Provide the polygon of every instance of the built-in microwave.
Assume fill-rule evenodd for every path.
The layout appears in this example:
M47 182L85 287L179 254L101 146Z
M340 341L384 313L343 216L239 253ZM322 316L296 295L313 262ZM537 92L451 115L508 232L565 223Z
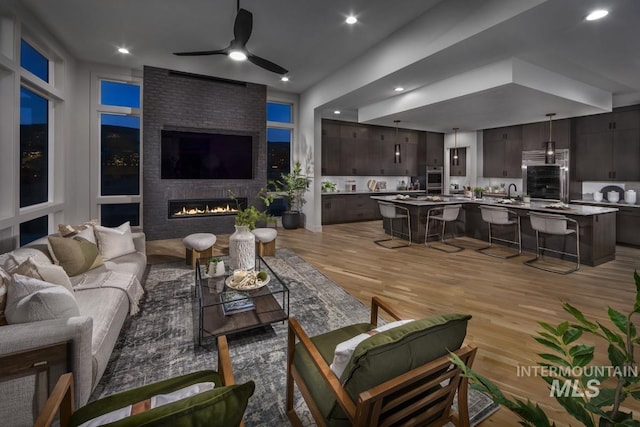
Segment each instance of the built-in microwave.
M427 194L443 194L443 167L427 167L426 172L426 190Z

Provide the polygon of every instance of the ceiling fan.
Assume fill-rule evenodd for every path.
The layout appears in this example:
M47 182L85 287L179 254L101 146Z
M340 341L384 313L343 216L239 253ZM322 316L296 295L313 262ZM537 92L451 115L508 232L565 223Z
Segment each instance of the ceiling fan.
M251 53L247 50L246 45L251 35L252 31L253 17L252 13L244 9L241 9L238 0L237 7L237 13L234 24L234 38L226 48L218 50L174 53L173 55L184 56L226 55L235 60L248 60L254 64L269 71L280 74L287 74L288 70L272 62Z

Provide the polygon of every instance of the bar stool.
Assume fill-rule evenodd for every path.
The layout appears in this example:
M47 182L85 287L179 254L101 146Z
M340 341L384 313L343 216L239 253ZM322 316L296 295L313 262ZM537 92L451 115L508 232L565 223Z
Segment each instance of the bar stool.
M377 244L388 249L393 249L410 246L412 236L411 231L410 216L409 209L405 207L396 205L392 203L380 201L378 203L382 217L390 220L390 230L391 238L373 241ZM381 243L393 240L394 236L393 224L395 219L405 219L406 217L408 233L398 233L408 237L408 243L394 246L386 246Z
M444 240L445 234L445 227L447 222L451 222L457 220L461 206L460 204L456 205L447 205L433 208L428 210L427 214L425 234L425 245L434 249L449 253L455 253L463 250L464 248L448 242ZM445 245L455 248L454 250L446 250L429 244L428 239L431 236L440 236L440 242ZM442 224L441 233L429 234L429 226L431 220L436 221L440 221Z
M531 227L536 231L536 258L525 261L525 264L535 268L560 274L568 274L578 270L580 266L579 233L579 225L577 221L562 215L532 212L529 215L531 223ZM539 245L539 233L554 235L568 236L572 234L576 234L576 249L574 253L552 249ZM535 264L543 255L545 251L552 252L576 258L576 266L568 270L561 270L542 265ZM573 228L568 227L573 224Z
M481 205L480 208L483 220L488 223L489 232L488 239L489 245L485 247L476 250L486 255L506 259L520 255L522 251L521 240L520 218L517 213L507 208ZM484 252L488 249L492 248L493 241L499 241L514 245L517 245L518 251L515 253L504 256L488 252ZM509 226L514 226L515 234L515 240L511 240L495 237L492 234L492 225Z

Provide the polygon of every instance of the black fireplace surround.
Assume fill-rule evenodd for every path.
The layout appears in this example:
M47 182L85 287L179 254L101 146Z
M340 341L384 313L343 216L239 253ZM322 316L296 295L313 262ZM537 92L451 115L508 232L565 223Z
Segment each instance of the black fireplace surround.
M247 198L240 198L232 199L228 198L226 199L186 199L168 200L168 219L179 219L196 218L212 216L219 216L236 215L239 209L244 209L247 205Z

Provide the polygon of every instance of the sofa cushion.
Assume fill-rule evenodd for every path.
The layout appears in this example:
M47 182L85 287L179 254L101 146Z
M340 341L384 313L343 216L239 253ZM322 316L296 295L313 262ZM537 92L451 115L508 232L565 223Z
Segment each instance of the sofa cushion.
M93 320L91 343L92 367L92 389L104 372L117 339L129 311L129 301L126 293L122 290L114 288L93 288L91 289L77 289L75 294L81 316L90 316Z
M335 348L333 360L330 366L331 369L339 379L342 374L346 366L358 345L363 341L370 338L373 335L405 324L413 321L413 319L407 319L386 324L375 328L340 343Z
M51 246L52 253L54 254L58 264L63 267L69 276L74 276L104 264L99 254L97 246L88 240L78 236L68 238L53 236L49 236L48 240Z
M16 268L13 272L15 274L19 274L41 280L53 284L65 287L68 290L73 294L73 288L69 277L61 266L50 264L46 264L42 265L36 264L32 257L29 257Z
M243 384L223 386L219 374L213 371L200 371L108 396L81 408L73 414L70 425L77 426L97 416L145 399L161 393L167 393L199 382L210 381L216 384L215 388L188 398L149 410L114 423L108 425L121 427L128 426L157 426L161 425L174 426L207 425L212 427L221 426L236 426L240 424L249 399L253 394L256 385L251 381Z
M73 294L63 287L18 274L14 274L11 283L8 287L5 315L9 324L33 322L37 321L61 318L67 318L79 315L78 305Z
M0 266L0 326L6 325L7 323L4 313L6 305L7 288L11 279L10 275Z
M100 254L104 260L108 260L132 253L136 251L130 227L130 223L128 221L115 228L104 227L99 225L94 226L94 230L97 240Z
M142 284L143 282L143 277L146 269L147 259L145 254L137 251L135 252L105 261L105 267L109 270L135 275Z

